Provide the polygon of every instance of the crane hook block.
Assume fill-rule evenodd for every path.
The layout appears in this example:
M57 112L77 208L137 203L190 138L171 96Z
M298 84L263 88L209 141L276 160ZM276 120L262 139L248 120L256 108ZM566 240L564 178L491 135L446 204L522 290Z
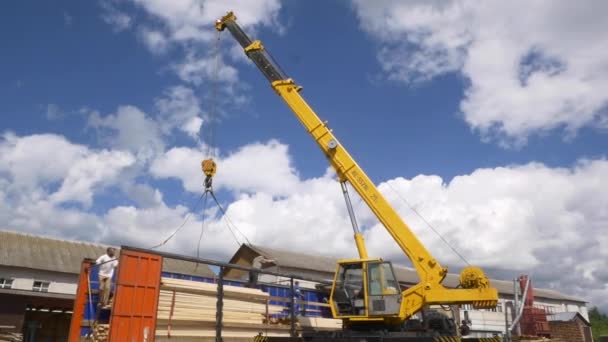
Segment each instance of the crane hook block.
M208 177L213 177L216 172L216 163L212 160L214 159L206 159L202 161L201 165L203 173Z

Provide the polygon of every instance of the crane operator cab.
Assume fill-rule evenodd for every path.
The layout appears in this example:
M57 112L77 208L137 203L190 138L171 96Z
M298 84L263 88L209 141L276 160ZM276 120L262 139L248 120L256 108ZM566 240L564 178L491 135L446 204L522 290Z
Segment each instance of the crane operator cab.
M339 261L330 298L331 309L335 318L366 318L364 317L399 315L401 300L401 291L390 262L386 262L379 259L370 259L366 260L349 260Z

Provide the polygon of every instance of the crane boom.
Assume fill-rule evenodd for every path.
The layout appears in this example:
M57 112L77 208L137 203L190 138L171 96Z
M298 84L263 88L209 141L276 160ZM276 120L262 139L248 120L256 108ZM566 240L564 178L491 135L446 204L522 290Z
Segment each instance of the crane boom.
M385 199L362 169L349 154L345 148L339 144L337 139L327 126L308 105L299 92L301 88L294 83L278 66L265 49L260 41L251 41L232 18L224 18L223 23L243 48L248 56L257 66L271 83L273 88L294 112L327 157L341 181L347 180L358 193L386 228L409 258L413 260L419 260L414 265L420 275L425 275L424 279L431 277L443 278L446 272L432 256L407 225Z
M392 237L411 261L420 278L420 283L404 291L398 300L399 310L394 313L375 314L370 305L365 305L365 315L341 315L353 321L370 321L401 322L419 311L426 305L433 304L472 303L479 307L488 307L495 306L498 298L496 289L490 287L489 282L481 269L474 267L467 267L461 274L462 289L448 289L440 285L447 273L447 268L443 267L431 254L393 208L362 169L339 142L332 132L307 103L300 94L301 88L276 63L259 40L252 41L237 23L235 15L231 12L216 22L216 29L220 31L227 29L270 83L272 87L294 113L321 149L336 172L341 183L348 182L357 192L387 230ZM361 260L375 262L381 259L368 259L362 235L355 227L355 239ZM363 276L367 289L371 278ZM331 306L335 316L341 317L337 309ZM364 262L363 273L368 267Z

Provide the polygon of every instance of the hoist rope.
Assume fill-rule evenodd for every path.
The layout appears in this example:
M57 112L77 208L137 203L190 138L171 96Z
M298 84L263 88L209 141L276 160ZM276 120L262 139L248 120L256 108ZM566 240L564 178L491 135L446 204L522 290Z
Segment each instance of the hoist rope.
M194 206L191 206L190 211L189 211L181 225L168 237L162 242L150 248L150 249L154 249L160 247L164 245L174 237L185 225L192 214L194 212L205 195L205 193L203 193L198 199Z
M218 104L219 71L220 65L219 66L220 36L219 30L217 33L217 38L215 42L214 55L214 60L215 64L211 81L211 91L209 103L209 110L207 116L207 141L205 142L205 154L206 158L211 158L215 156L215 121L218 116L217 112Z
M205 228L205 218L207 206L207 201L208 197L207 195L209 191L205 191L204 196L205 194L205 196L203 204L202 216L201 227L201 233L199 237L197 248L197 259L201 258L200 257L200 247L202 239L204 234ZM195 268L195 269L198 268L198 263L197 261Z
M470 263L442 236L417 210L398 192L396 190L389 182L385 182L397 196L422 220L450 249L468 265L470 266Z
M197 249L197 259L199 258L200 254L200 246L204 233L205 223L205 219L207 203L208 196L207 195L208 191L206 191L205 194L205 199L204 197L202 216L201 229L201 233L199 237Z
M225 219L227 226L235 238L240 247L241 244L232 231L230 227L230 225L244 238L247 243L247 244L251 245L251 243L247 237L232 221L229 217L227 213L221 205L212 191L211 193L212 197L223 215L224 220Z

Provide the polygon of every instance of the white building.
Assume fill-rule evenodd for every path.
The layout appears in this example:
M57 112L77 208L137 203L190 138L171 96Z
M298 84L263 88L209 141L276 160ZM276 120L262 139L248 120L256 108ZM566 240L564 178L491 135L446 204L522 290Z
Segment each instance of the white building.
M84 258L94 259L106 252L106 246L92 243L61 240L0 230L0 341L4 333L17 335L24 334L24 341L66 341L81 263ZM332 282L337 259L323 256L314 256L262 247L243 245L237 251L229 262L249 266L255 256L263 255L277 260L277 265L269 270L281 273L297 275L318 280L320 282ZM467 310L475 336L490 336L495 333L502 334L505 329L505 306L513 300L513 283L509 281L491 280L492 284L499 292L499 306L494 310L473 310L465 305L461 309L461 318ZM547 308L551 313L568 312L576 312L587 321L589 320L585 300L551 290L535 288L535 305ZM210 277L214 277L215 273L205 265L195 267L192 263L165 258L162 271ZM399 281L405 288L418 282L418 276L414 270L403 267L396 267L395 271ZM452 288L458 284L458 276L450 273L443 284ZM284 279L264 275L260 282L288 284ZM224 274L228 278L236 279L245 277L242 271L229 270ZM301 281L300 286L315 288L319 283Z
M24 341L67 341L71 316L81 265L84 258L95 259L105 253L107 246L83 242L61 240L6 231L0 231L0 341L3 335L23 336ZM164 258L163 271L186 274L212 277L216 275L205 265L194 267L192 263Z

